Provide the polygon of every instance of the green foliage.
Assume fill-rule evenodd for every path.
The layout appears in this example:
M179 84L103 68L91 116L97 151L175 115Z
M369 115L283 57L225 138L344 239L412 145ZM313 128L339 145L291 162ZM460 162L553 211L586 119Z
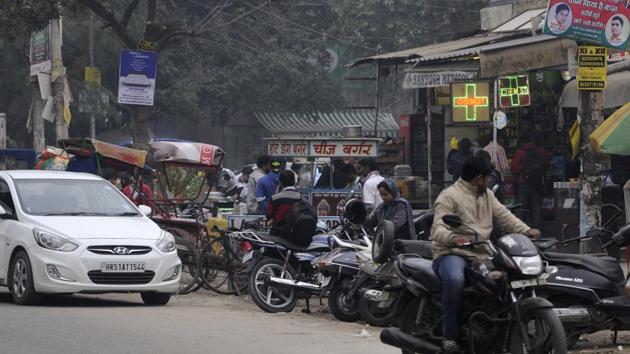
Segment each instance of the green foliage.
M24 36L28 36L33 31L41 30L48 25L49 19L59 17L60 13L59 0L0 0L0 28L2 31L2 37L14 40L15 39Z

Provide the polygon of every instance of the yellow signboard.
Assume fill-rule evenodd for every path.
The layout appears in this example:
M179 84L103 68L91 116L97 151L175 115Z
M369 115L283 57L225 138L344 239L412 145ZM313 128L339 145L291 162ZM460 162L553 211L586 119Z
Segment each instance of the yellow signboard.
M89 67L85 67L85 81L88 86L93 88L97 88L101 86L101 73L99 68L97 67L91 67L87 66Z
M604 47L590 46L580 46L578 49L578 72L577 76L578 88L580 90L605 90L607 85L607 81L606 77L607 71L608 49Z
M155 48L157 44L156 42L146 41L148 40L141 39L138 44L138 49L140 50L149 51L153 51Z
M490 88L488 82L458 82L451 85L451 90L453 117L453 122L460 123L490 122Z

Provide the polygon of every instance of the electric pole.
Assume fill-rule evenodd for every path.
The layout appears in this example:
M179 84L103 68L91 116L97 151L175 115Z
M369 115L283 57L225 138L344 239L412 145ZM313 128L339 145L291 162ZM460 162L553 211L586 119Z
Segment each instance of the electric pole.
M95 102L96 94L95 87L89 87L90 93L90 99L92 108L89 114L90 118L90 138L95 139L96 135L96 115L94 111L96 106ZM94 68L94 15L92 11L90 17L89 36L89 40L88 44L89 48L89 64L91 68Z
M68 127L64 119L64 91L65 69L63 66L62 56L61 19L58 18L51 21L51 59L52 63L51 80L55 105L55 114L56 136L57 140L68 138Z

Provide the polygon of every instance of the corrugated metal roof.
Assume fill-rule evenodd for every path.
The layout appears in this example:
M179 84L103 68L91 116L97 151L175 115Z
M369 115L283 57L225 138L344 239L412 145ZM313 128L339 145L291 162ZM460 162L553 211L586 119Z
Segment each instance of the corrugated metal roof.
M517 16L511 19L505 23L492 30L493 33L508 32L527 30L532 30L533 25L531 19L537 16L544 15L547 9L543 8L541 9L529 10L524 12ZM537 28L538 29L542 29L544 22L545 21L541 21Z
M256 112L255 115L262 126L267 130L276 135L313 136L341 136L342 127L346 125L361 125L364 133L371 133L374 129L374 123L375 113L372 111L361 111L343 112L339 112L324 113L320 112L310 114L298 113L279 114ZM391 113L379 113L378 134L381 137L393 137L399 135L400 128L398 123Z
M495 41L501 39L509 38L515 35L515 33L493 33L491 32L480 35L426 46L395 52L378 55L365 58L359 60L348 66L355 66L374 61L398 61L402 63L415 58L439 55L441 53L447 53L453 51L477 46Z
M404 71L411 72L422 72L429 73L433 72L452 71L477 72L480 68L479 62L466 60L467 61L457 61L442 63L431 63L427 65L418 66L417 64L410 68Z

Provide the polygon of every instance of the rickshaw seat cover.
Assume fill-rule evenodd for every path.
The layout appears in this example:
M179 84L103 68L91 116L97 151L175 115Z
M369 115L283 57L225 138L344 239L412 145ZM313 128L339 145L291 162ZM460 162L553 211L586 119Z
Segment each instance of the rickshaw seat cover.
M149 143L151 154L153 161L162 162L170 162L179 163L198 164L210 166L216 166L221 165L224 153L222 149L214 145L192 142L153 141Z
M72 139L61 139L58 141L58 145L65 150L82 149L119 161L142 168L144 169L147 152L142 150L134 149L120 146L96 140L97 139L70 138Z

